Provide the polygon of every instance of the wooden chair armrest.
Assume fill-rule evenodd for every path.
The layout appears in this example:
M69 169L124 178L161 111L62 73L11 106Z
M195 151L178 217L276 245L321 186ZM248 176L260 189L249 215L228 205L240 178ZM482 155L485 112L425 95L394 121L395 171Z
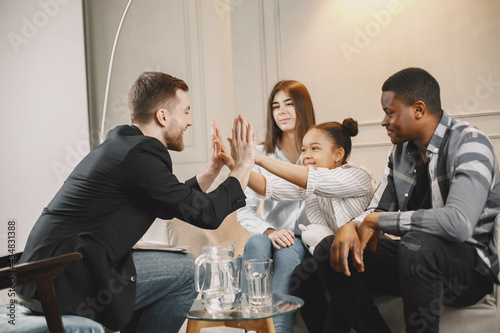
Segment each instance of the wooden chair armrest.
M83 257L80 253L76 252L55 257L37 261L15 265L11 267L7 267L0 269L0 289L7 288L11 282L4 278L14 273L16 274L16 283L21 284L29 282L34 282L48 277L52 278L60 274L64 268L65 263L71 261L79 259Z
M0 289L4 289L10 287L30 282L36 283L38 295L41 301L48 328L50 332L64 332L60 311L58 306L52 279L61 274L67 262L79 259L83 257L80 253L76 252L42 260L15 265L0 269Z

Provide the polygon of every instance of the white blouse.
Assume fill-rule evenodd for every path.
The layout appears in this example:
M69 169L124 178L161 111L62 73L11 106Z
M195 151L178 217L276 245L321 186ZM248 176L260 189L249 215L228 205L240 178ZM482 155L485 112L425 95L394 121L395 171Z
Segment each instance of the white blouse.
M292 201L305 199L306 215L311 223L325 225L335 232L341 226L364 212L371 200L375 189L375 182L371 172L362 167L352 163L348 163L334 169L320 168L315 169L309 168L307 184L307 189L303 189L285 180L274 175L266 176L266 198L278 201Z
M238 209L237 214L238 222L245 228L253 234L261 234L265 231L270 228L278 230L285 229L294 231L296 224L303 223L307 221L304 211L305 202L303 197L293 200L287 200L287 202L280 202L273 200L263 200L260 217L257 213L260 203L265 197L258 195L248 187L245 191L246 198L246 206ZM265 153L263 145L258 145L257 149L259 153L273 158L282 161L290 163L281 150L277 147L274 153L270 154ZM263 168L256 165L252 168L256 173L261 174L266 178L273 175ZM296 164L300 165L300 157Z

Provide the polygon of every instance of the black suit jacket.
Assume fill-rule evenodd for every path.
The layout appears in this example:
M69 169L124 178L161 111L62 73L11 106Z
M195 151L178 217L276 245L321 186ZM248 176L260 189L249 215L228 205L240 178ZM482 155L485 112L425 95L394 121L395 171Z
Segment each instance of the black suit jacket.
M231 176L215 190L208 194L202 192L195 177L182 184L173 174L171 158L166 148L158 139L144 136L136 126L120 126L110 131L105 142L94 149L79 163L37 221L30 234L20 262L34 261L75 251L83 253L83 259L68 264L62 274L54 280L57 297L62 312L91 318L114 330L122 328L132 316L135 300L135 269L130 249L145 233L156 218L171 219L175 217L202 228L216 229L227 215L245 204L245 196L238 181ZM34 284L19 287L20 294L30 298L37 298Z

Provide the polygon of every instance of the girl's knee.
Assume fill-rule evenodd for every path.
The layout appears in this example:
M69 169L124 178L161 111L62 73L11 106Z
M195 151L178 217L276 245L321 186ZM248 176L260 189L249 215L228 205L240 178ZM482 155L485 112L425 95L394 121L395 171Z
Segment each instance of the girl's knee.
M270 239L266 236L262 234L255 234L250 237L245 243L244 252L243 256L245 260L248 259L267 258L271 258L272 248L271 250L272 245Z
M299 263L304 259L306 254L305 249L300 239L296 238L295 237L294 242L295 243L290 246L286 247L282 247L281 249L275 251L274 254L274 258L277 260L290 260L295 261Z

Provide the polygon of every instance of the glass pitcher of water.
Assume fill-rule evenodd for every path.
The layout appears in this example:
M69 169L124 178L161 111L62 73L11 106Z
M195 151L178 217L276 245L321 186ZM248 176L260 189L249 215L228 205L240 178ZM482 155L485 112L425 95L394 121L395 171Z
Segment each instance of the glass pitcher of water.
M214 314L227 312L233 310L240 304L241 296L241 280L242 256L234 257L235 250L235 246L234 242L227 242L213 246L206 246L202 248L203 254L198 257L195 262L195 282L196 290L201 293L201 300L208 312Z

